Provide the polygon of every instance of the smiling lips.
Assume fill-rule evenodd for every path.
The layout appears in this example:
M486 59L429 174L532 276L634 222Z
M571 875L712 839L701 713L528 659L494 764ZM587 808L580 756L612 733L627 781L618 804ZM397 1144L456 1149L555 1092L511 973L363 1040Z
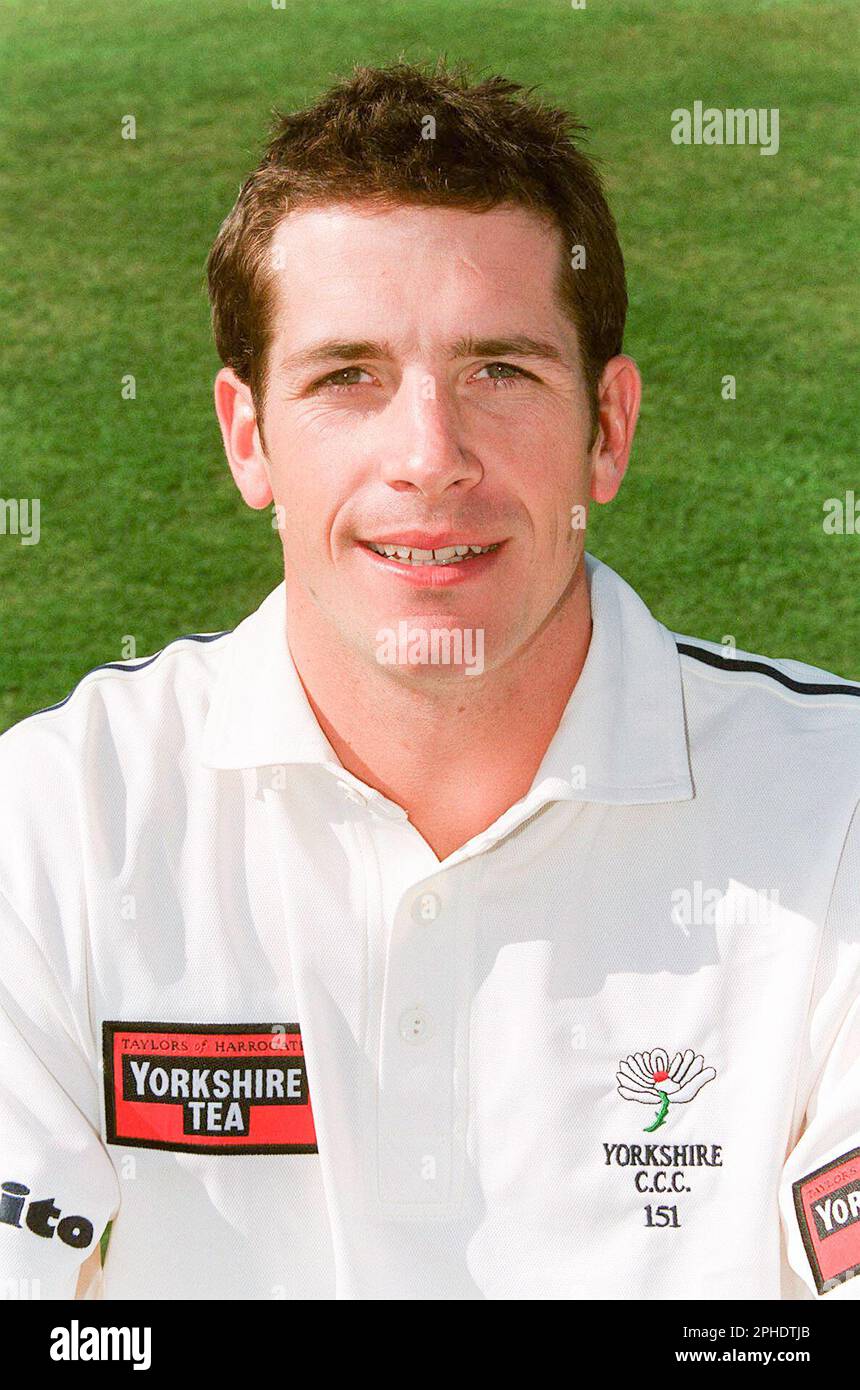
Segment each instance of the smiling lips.
M365 542L366 546L373 551L389 559L396 559L403 563L414 566L425 566L458 564L474 555L489 553L498 549L499 543L483 546L467 544L452 545L431 549L389 543L379 544L372 542Z
M360 540L359 547L375 564L415 586L438 588L463 581L472 576L478 576L493 563L505 541L493 542L486 544L453 537L449 534L444 536L413 532L374 540Z

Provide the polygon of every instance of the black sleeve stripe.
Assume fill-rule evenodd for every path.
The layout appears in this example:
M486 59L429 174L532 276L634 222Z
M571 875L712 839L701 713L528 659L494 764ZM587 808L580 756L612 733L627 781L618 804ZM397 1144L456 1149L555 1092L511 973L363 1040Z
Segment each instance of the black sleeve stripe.
M156 660L171 646L178 642L189 640L204 643L208 643L229 634L230 629L219 632L203 634L187 634L173 639L163 648L150 657L134 665L129 665L122 662L110 662L94 667L81 678L65 698L52 705L32 712L22 718L21 723L38 715L60 709L70 700L85 679L96 672L103 670L119 670L132 673L146 668Z
M763 662L725 657L687 643L675 642L679 653L689 656L715 668L728 671L754 672L766 675L788 688L799 693L813 695L846 695L860 697L860 685L807 682L799 681Z

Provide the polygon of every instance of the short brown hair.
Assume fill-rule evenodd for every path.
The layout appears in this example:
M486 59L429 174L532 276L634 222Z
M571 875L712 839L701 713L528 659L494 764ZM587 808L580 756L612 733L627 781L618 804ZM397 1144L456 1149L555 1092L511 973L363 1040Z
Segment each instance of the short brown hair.
M584 247L584 268L573 269L567 253L561 259L560 296L577 330L594 428L597 422L597 386L604 364L621 350L627 303L624 264L615 225L595 163L576 145L587 129L566 111L535 101L531 89L497 75L473 82L462 68L449 69L441 59L433 66L400 62L381 68L360 66L308 108L286 115L274 110L272 131L261 162L245 181L209 252L207 271L213 330L219 356L251 389L261 433L277 278L266 256L273 234L285 215L296 208L335 202L451 206L479 212L507 202L526 207L560 227L566 247Z

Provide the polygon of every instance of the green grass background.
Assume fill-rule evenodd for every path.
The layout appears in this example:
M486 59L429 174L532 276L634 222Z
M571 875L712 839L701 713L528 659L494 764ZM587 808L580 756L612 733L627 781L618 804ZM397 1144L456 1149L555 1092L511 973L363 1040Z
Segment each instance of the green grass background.
M791 656L860 679L860 535L824 535L822 503L860 485L856 453L858 17L855 0L589 0L584 12L561 0L290 0L282 11L266 0L7 0L0 26L1 201L11 214L2 241L1 497L40 497L42 541L34 547L0 534L0 727L60 698L94 665L120 657L127 633L147 655L178 634L232 627L281 579L280 556L269 513L245 509L229 477L211 402L211 381L219 364L211 340L203 271L207 250L264 140L271 108L302 105L354 63L445 55L540 86L547 98L567 104L593 128L591 148L602 160L629 270L631 308L626 346L644 371L645 397L631 471L616 502L594 512L588 547L623 573L670 628L775 656ZM780 107L782 148L774 158L750 148L673 146L669 113L698 99L716 107ZM137 141L120 140L120 119L129 112L137 119ZM137 400L122 401L119 382L126 372L137 377ZM721 400L721 377L737 376L738 400Z

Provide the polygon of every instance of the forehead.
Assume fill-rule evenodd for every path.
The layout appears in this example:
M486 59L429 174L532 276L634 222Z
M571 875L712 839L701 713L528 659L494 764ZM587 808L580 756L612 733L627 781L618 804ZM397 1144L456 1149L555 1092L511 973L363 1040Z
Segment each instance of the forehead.
M291 337L311 331L318 337L331 331L358 337L384 332L390 337L396 328L431 339L435 331L518 329L568 327L557 294L563 240L559 228L527 209L505 204L480 213L456 208L331 204L300 209L285 216L273 235L268 253L275 282L275 333Z

